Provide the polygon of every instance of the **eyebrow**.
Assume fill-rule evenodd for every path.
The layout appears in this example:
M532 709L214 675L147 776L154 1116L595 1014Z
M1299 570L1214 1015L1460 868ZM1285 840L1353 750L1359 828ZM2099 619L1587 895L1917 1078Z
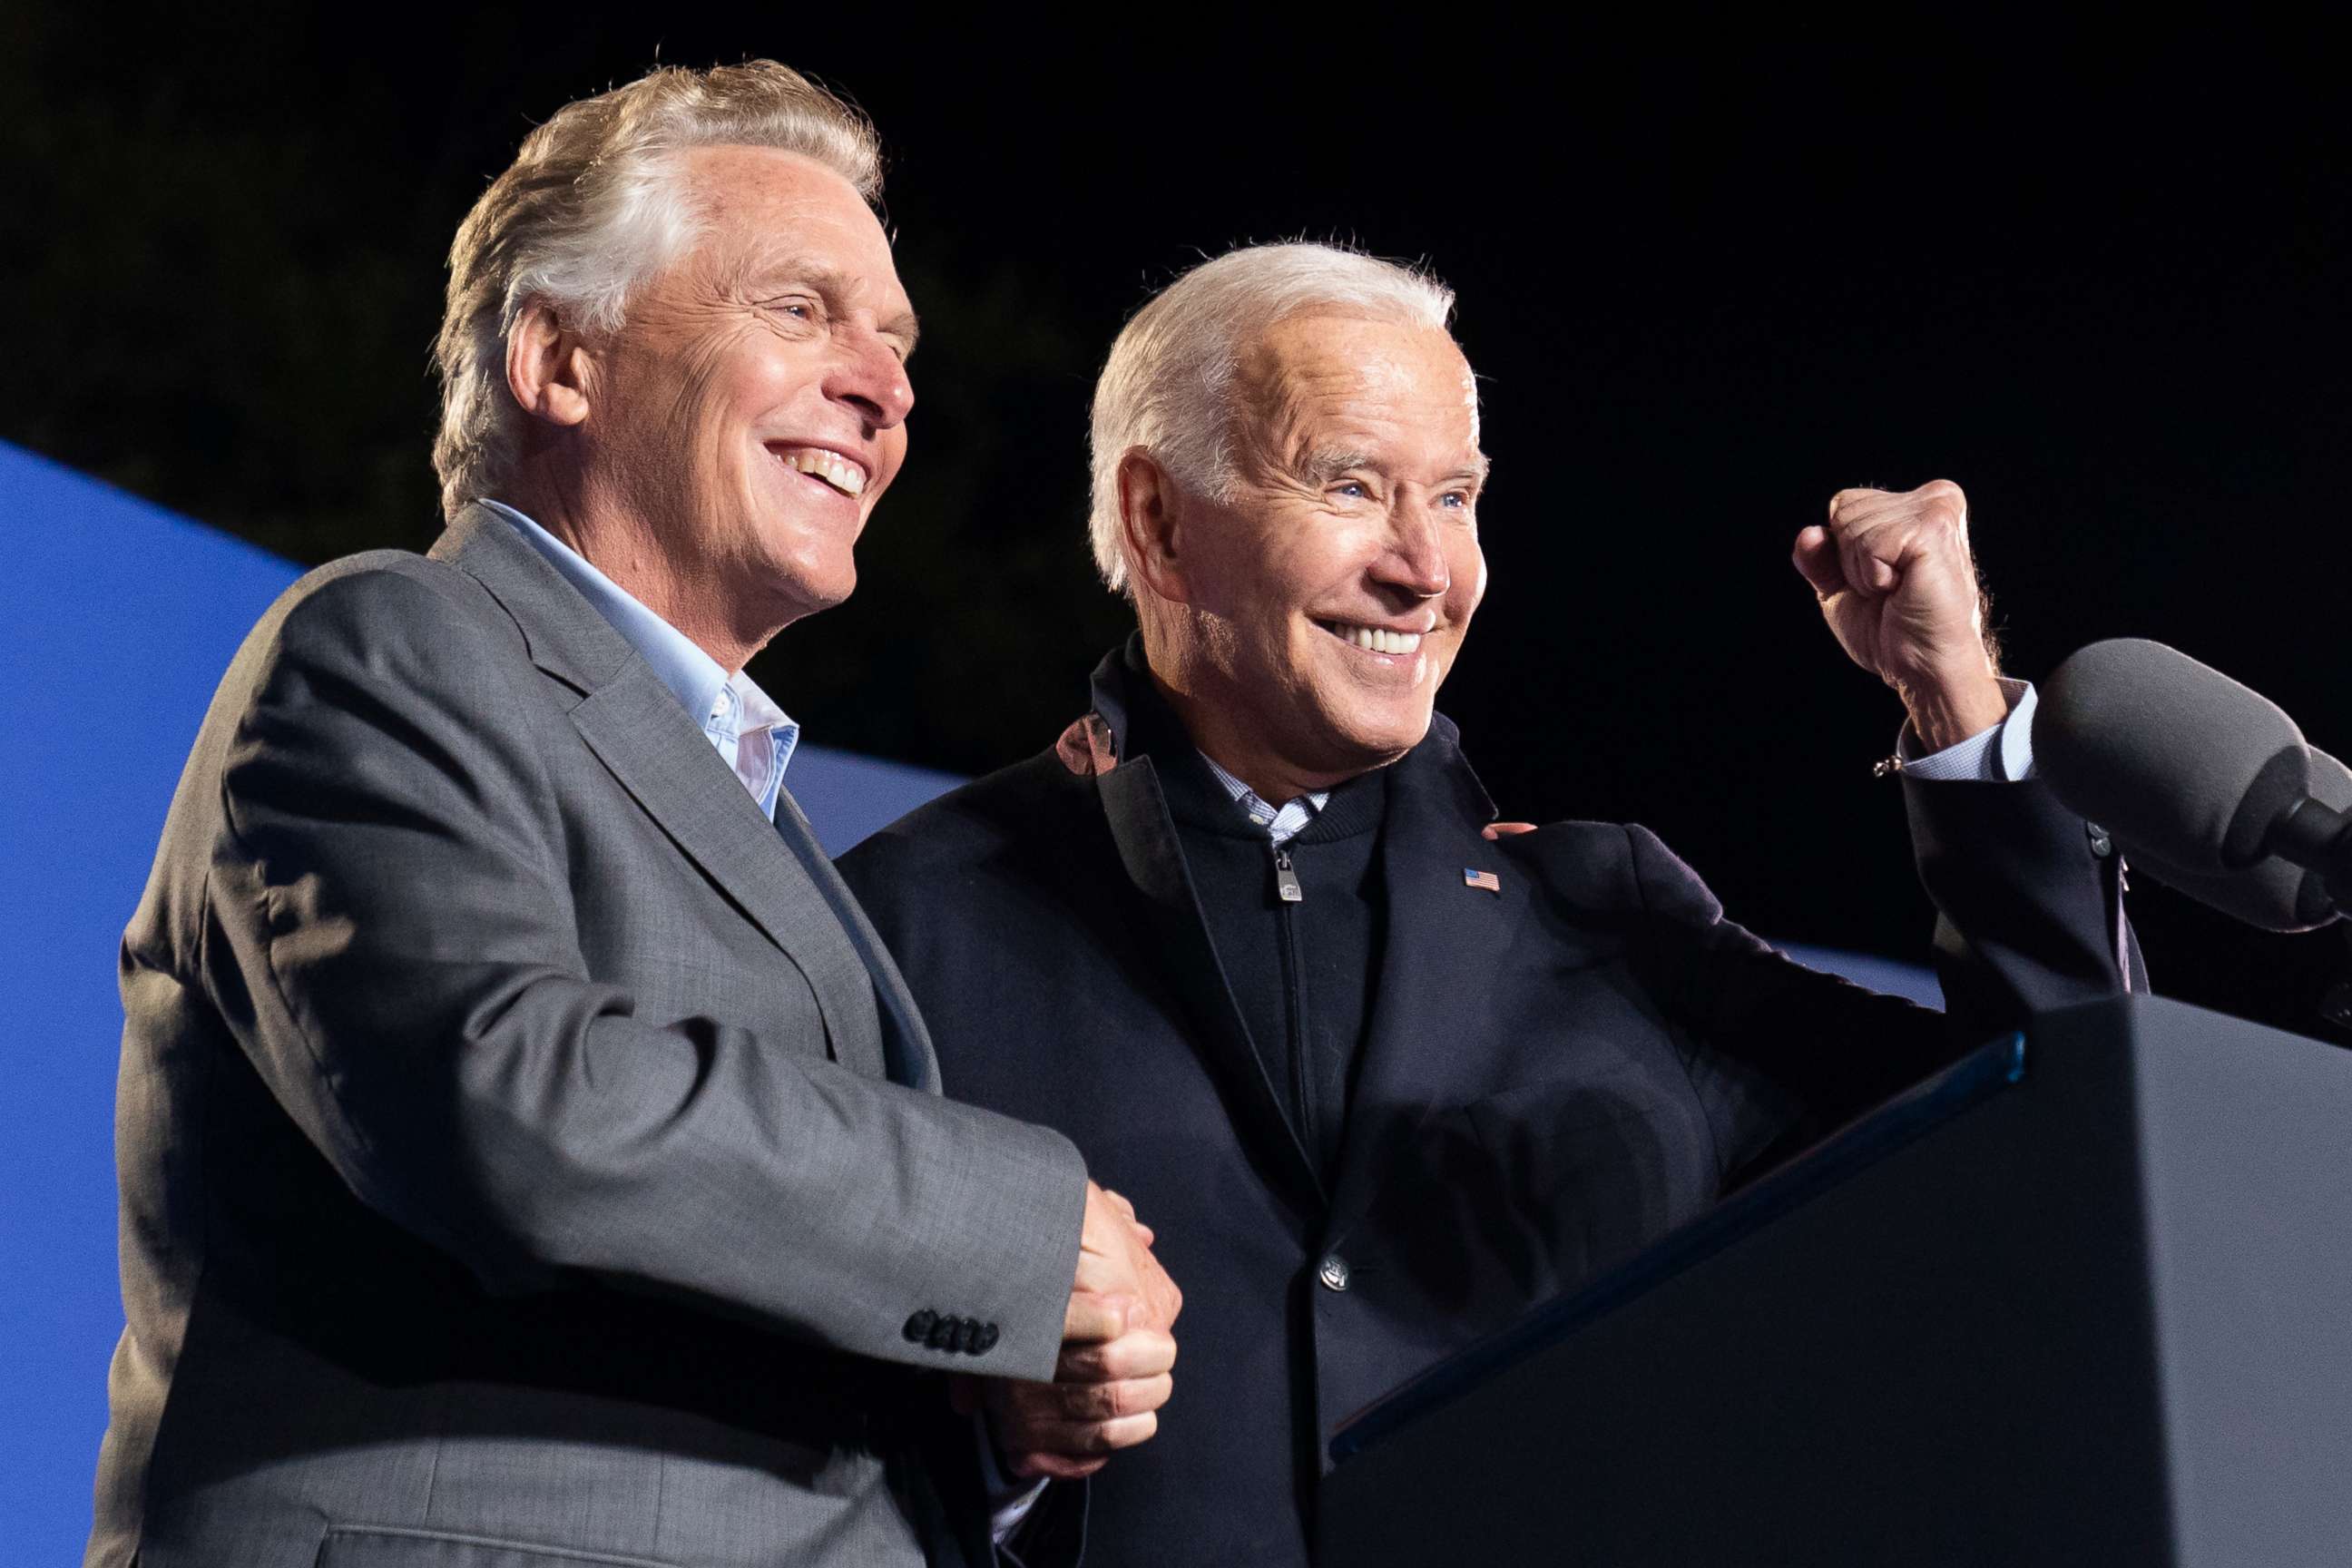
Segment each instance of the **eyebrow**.
M1318 485L1328 483L1351 470L1379 467L1372 456L1358 448L1333 447L1308 451L1298 466L1299 476L1309 483ZM1490 473L1491 460L1482 452L1474 454L1472 460L1457 466L1444 476L1446 480L1465 480L1483 486Z
M1299 476L1308 483L1318 485L1327 484L1351 470L1374 466L1369 454L1355 448L1326 447L1309 451L1298 466Z
M846 300L858 291L856 280L835 268L800 257L786 256L761 261L748 272L748 286L756 289L789 279L804 283L832 301ZM919 321L911 308L878 321L877 331L884 335L902 340L906 353L911 356L919 336Z

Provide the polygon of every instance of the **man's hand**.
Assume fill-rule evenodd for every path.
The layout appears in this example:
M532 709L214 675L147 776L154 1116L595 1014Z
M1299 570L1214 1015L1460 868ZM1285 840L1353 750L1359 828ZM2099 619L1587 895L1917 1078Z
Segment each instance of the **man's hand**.
M1171 1393L1176 1346L1171 1330L1181 1308L1181 1294L1150 1250L1153 1233L1139 1223L1126 1198L1089 1183L1076 1272L1066 1318L1064 1346L1051 1384L988 1379L982 1393L996 1442L1010 1474L1022 1478L1081 1479L1102 1468L1109 1453L1146 1441L1157 1429L1157 1411Z
M2009 710L1983 627L1983 600L1968 540L1966 498L1957 484L1938 479L1906 494L1869 489L1843 489L1830 500L1827 525L1808 527L1796 538L1793 563L1815 591L1825 619L1848 656L1898 691L1926 751L1938 751L2002 721Z
M1182 1295L1151 1253L1152 1231L1140 1223L1131 1204L1123 1196L1089 1182L1082 1226L1081 1247L1065 1327L1065 1343L1110 1342L1137 1325L1169 1330L1181 1310Z

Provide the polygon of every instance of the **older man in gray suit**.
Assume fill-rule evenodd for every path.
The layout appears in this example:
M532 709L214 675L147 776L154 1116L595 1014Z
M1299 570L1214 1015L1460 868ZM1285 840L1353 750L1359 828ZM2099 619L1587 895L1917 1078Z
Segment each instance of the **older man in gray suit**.
M869 203L879 185L873 132L858 115L780 65L665 72L564 110L532 135L458 233L443 335L445 536L426 557L381 552L320 568L288 592L245 644L202 729L122 955L127 1023L118 1116L127 1328L115 1359L89 1563L367 1565L890 1563L985 1555L982 1434L950 1415L941 1372L1064 1383L1069 1416L997 1460L1022 1474L1075 1470L1147 1436L1168 1389L1176 1298L1123 1202L1096 1187L1063 1136L940 1099L929 1039L894 966L781 784L797 729L740 671L776 630L851 592L853 542L903 458L915 321Z

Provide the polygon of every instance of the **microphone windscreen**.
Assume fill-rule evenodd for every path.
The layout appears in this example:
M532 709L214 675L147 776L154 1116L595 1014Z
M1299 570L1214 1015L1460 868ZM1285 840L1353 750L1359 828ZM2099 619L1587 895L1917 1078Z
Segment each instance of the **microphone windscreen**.
M2266 856L2241 871L2191 871L2170 867L2161 858L2122 839L2126 863L2133 868L2244 923L2273 931L2292 932L2313 930L2338 919L2338 910L2323 876L2275 856ZM2337 811L2352 811L2352 770L2330 755L2312 749L2308 757L2312 795Z
M2260 695L2172 648L2143 639L2116 639L2090 645L2072 656L2043 683L2032 732L2035 766L2062 802L2147 857L2186 874L2229 874L2262 858L2262 834L2306 789L2309 764L2299 730L2285 713Z

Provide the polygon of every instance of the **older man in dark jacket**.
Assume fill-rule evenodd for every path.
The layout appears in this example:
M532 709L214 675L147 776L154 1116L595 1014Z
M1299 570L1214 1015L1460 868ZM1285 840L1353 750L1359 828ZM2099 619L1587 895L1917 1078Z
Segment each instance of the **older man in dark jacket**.
M1451 295L1424 277L1321 246L1244 249L1197 268L1143 310L1115 345L1096 397L1094 545L1107 579L1134 600L1140 632L1097 670L1089 710L1044 753L944 797L870 841L843 863L931 1022L951 1092L1068 1131L1096 1170L1142 1206L1188 1296L1185 1389L1151 1442L1091 1481L1090 1563L1286 1563L1312 1559L1312 1497L1332 1427L1402 1381L1698 1214L1746 1174L1935 1069L1971 1039L2040 1007L2120 988L2131 958L2113 861L2024 773L2017 687L1999 680L1982 635L1959 491L1845 492L1795 553L1842 645L1901 693L1909 713L1907 786L1922 870L1940 906L1952 1021L1797 965L1728 921L1697 877L1642 827L1576 822L1507 832L1433 702L1486 584L1475 519L1486 468L1469 369L1445 330ZM1007 1384L997 1424L1018 1471L1070 1474L1024 1448L1057 1408Z

